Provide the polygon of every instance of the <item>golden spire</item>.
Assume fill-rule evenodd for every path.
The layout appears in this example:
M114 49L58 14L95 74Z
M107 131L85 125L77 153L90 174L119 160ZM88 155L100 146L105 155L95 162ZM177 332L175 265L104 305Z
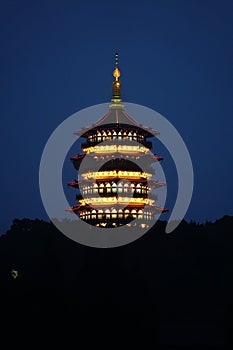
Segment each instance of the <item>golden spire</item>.
M120 71L118 67L118 54L116 51L115 58L115 68L113 72L113 75L115 79L115 81L113 81L112 99L112 102L121 102L121 84L119 80L120 75L121 75Z
M113 76L115 77L115 81L118 81L118 79L120 76L121 75L119 70L118 67L118 53L116 53L115 56L115 62L116 66L114 71L113 72Z

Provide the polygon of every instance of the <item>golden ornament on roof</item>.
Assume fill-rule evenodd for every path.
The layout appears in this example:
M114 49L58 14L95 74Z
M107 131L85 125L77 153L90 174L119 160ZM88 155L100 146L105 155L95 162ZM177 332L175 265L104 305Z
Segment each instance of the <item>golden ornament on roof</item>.
M117 81L118 79L119 78L121 74L120 75L120 70L116 67L114 71L113 70L113 75L116 79Z

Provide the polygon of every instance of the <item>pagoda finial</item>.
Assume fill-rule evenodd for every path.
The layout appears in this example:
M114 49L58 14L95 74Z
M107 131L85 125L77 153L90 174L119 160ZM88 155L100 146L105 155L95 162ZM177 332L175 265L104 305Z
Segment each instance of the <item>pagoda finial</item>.
M115 55L116 67L118 66L118 53L116 51Z
M113 75L115 79L115 81L113 81L113 85L112 100L114 102L121 102L121 84L119 80L120 75L121 75L120 71L118 67L118 54L116 51L115 56L115 68L113 72Z
M115 58L115 70L113 72L113 76L115 77L115 81L118 81L118 79L120 76L121 75L119 70L118 67L118 54L116 51Z

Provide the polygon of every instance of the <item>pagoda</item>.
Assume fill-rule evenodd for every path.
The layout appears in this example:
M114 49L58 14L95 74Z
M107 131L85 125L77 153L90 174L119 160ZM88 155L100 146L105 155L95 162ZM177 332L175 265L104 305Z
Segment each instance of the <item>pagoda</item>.
M112 97L108 112L94 124L75 132L79 137L85 138L82 144L82 153L71 157L73 164L79 175L79 179L67 184L77 189L76 200L78 204L67 209L78 215L80 219L96 227L118 227L124 225L138 225L142 228L148 227L149 221L153 220L155 215L169 210L156 205L157 197L154 193L155 189L166 184L154 179L155 172L152 164L163 159L152 151L152 143L149 139L159 134L159 132L138 123L125 112L121 97L121 83L119 79L121 74L118 65L118 54L116 53L115 68L113 72L114 80L112 84ZM80 163L84 162L84 166Z

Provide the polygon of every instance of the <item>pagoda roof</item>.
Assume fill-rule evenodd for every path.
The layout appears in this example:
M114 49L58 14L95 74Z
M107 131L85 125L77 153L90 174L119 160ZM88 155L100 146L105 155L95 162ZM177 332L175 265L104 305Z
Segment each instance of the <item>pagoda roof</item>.
M73 156L69 159L73 161L82 160L87 154L87 153L82 153L84 154L78 154L74 156ZM154 159L158 161L164 160L162 156L155 155L157 154L151 154L151 153L147 155L144 155L144 157L146 156ZM142 155L139 153L135 154L137 155L131 154L133 155L129 155L129 157L134 158ZM89 156L93 156L93 157L99 156L95 153L94 152L92 153L88 153L88 157ZM121 153L116 152L116 158L118 158L118 157ZM109 155L107 152L106 155ZM102 155L98 155L101 156L104 154L100 154ZM113 159L112 157L110 158ZM112 154L110 155L112 156Z
M93 179L85 179L87 180L82 179L80 180L75 180L71 182L68 183L69 186L78 188L80 183L80 185L85 184L93 184ZM158 188L166 185L165 184L164 182L157 181L159 180L150 179L149 182L152 188ZM147 183L149 181L146 179L133 179L133 182ZM111 179L110 181L120 180L122 179L117 178L114 180L113 178L113 180ZM95 182L103 182L103 180L99 180L99 179ZM106 180L107 183L109 180Z
M127 127L127 126L132 128L132 126L138 129L139 128L145 131L147 137L151 137L160 134L159 131L153 129L147 126L141 124L136 121L126 113L123 107L123 104L119 102L112 104L110 104L109 109L109 111L101 118L95 123L92 124L79 130L73 133L79 136L86 137L88 134L90 130L97 129L104 126L108 125L108 129L111 125L113 128L117 126L117 127L122 126Z
M84 198L80 192L76 194L76 201L78 202L81 200L89 199L93 198L94 195L95 197L95 194L91 193L86 194ZM137 198L148 199L147 194L138 194L136 192L132 198ZM114 194L114 196L116 199L124 197L124 198L128 198L128 193L121 193L120 195L118 194ZM113 197L113 194L111 193L104 193L106 194L101 194L100 197L104 198ZM149 199L156 201L158 200L158 196L155 194L151 194Z

